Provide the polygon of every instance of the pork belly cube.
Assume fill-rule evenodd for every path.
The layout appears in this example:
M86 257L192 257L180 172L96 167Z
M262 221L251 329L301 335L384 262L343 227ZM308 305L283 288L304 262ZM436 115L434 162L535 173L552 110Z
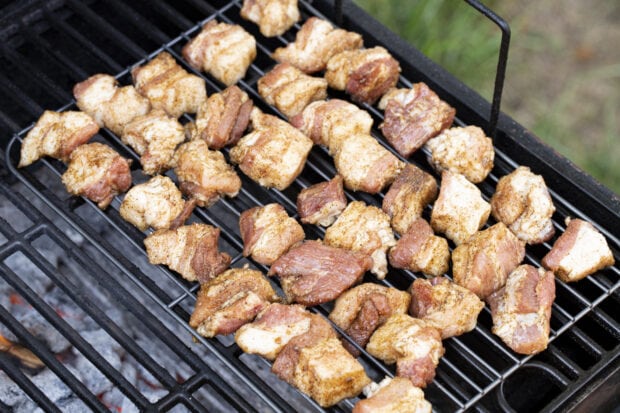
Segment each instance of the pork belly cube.
M459 127L448 129L426 143L426 146L430 152L428 160L438 173L446 170L463 175L471 182L478 183L483 181L493 168L494 156L493 141L486 136L483 130L476 126L468 126L463 128Z
M399 234L404 234L412 223L421 216L426 205L430 204L437 198L438 190L438 186L433 176L412 164L407 163L390 187L383 200L382 209L390 216L392 228Z
M325 245L319 241L307 241L300 245L293 247L274 262L269 271L269 275L277 275L288 302L293 302L309 306L313 306L334 300L350 287L360 281L365 273L373 264L372 260L365 254Z
M279 62L287 62L298 68L306 73L313 73L321 71L325 69L330 58L337 54L346 50L353 50L358 49L363 46L363 40L360 34L333 27L331 23L316 17L311 17L305 22L297 33L295 42L289 43L287 46L276 49L272 57Z
M283 190L291 184L301 172L304 166L308 155L312 147L312 141L298 130L286 122L273 116L264 114L255 109L252 114L252 123L254 130L242 138L235 147L230 150L230 157L232 162L239 165L240 169L249 177L261 185L265 187Z
M289 217L285 209L280 204L272 203L261 207L257 206L243 212L240 216L240 231L244 244L243 255L252 257L255 261L265 265L272 265L277 259L294 245L300 242L305 238L305 234L300 224L293 218Z
M504 287L488 297L493 320L493 333L499 336L506 345L514 351L521 354L536 354L546 349L549 340L551 309L555 296L555 280L553 272L527 265L521 265L510 274Z
M615 260L605 238L591 223L578 219L566 218L567 227L564 233L557 239L552 248L542 260L543 266L551 271L564 282L571 282L580 280L589 275L608 266L614 265Z
M364 283L345 292L337 299L329 318L361 347L365 347L374 331L386 321L391 315L399 313L406 314L410 301L410 295L406 292L372 283ZM359 351L346 340L342 340L344 347L355 357L359 356Z
M97 122L100 127L105 126L118 136L122 134L124 126L136 117L147 114L151 108L149 100L141 95L132 85L119 87L115 78L106 74L97 74L75 85L73 89L73 93L79 109L87 113Z
M230 86L236 83L245 76L247 70L256 56L256 42L253 36L244 30L241 26L224 23L219 23L215 20L211 20L204 25L201 32L183 47L182 54L186 61L197 70L205 71L224 84Z
M324 78L311 77L288 63L280 63L258 80L257 84L259 93L265 100L269 104L274 106L287 117L291 117L299 113L312 102L325 99L327 96L327 83Z
M392 266L396 268L408 269L415 272L421 272L435 276L439 276L447 272L449 266L450 252L447 240L441 237L434 235L432 228L423 218L417 218L412 223L393 248L389 251L389 261Z
M135 186L128 191L120 206L119 212L124 219L142 231L146 230L149 226L155 229L166 229L170 227L175 220L185 208L185 203L179 190L171 179L165 176L157 175L146 182Z
M309 224L316 224L327 227L333 224L339 214L343 211L347 204L347 200L343 190L343 179L340 175L336 175L333 179L313 185L302 190L297 197L297 209L302 223Z
M42 157L47 156L67 162L74 149L90 140L99 130L97 123L86 113L75 111L60 112L45 111L22 141L20 159L18 167L26 167Z
M144 242L150 264L163 264L179 274L188 281L197 281L204 283L212 279L227 269L232 259L227 253L218 251L218 241L221 229L205 224L194 223L190 225L181 226L175 229L160 229L147 236Z
M423 391L419 388L414 386L411 381L405 378L399 377L390 378L386 377L378 384L372 383L363 390L367 398L357 402L351 413L431 413L432 409L432 405L425 399Z
M228 164L220 151L211 151L203 140L195 140L183 144L176 150L173 161L175 173L179 179L181 191L186 195L195 199L198 206L209 207L223 196L234 197L238 194L242 184L240 179L232 166Z
M334 156L334 163L339 174L343 176L345 186L349 189L355 191L362 191L373 194L377 193L393 182L404 166L403 162L386 149L373 137L369 135L353 135L343 140L338 151Z
M439 195L434 205L431 215L431 226L437 232L443 233L457 245L467 241L475 233L484 226L488 219L491 211L490 204L483 200L480 190L463 176L446 170L442 174Z
M251 321L265 308L271 303L280 301L278 296L269 282L260 271L253 270L246 267L229 269L215 278L202 285L197 296L196 306L189 322L190 326L196 329L198 333L205 337L213 337L217 335L226 335L234 333L243 325Z
M502 223L498 223L482 231L478 232L465 243L459 246L452 251L453 275L454 281L459 285L468 289L482 299L486 299L492 293L503 287L509 274L521 263L525 255L525 245Z
M394 87L398 81L400 70L400 64L382 47L378 46L370 49L347 50L333 56L328 62L325 78L331 87L337 90L343 90L350 95L355 102L373 104L390 89Z
M134 83L139 93L148 98L153 108L163 110L169 115L178 119L183 113L196 113L199 107L207 99L205 81L198 76L189 73L180 66L171 55L166 52L162 52L148 63L142 66L136 67L131 71Z
M551 216L556 211L542 176L533 174L528 167L521 166L511 173L501 178L497 184L496 191L491 199L492 213L495 219L504 223L522 240L530 244L537 244L549 240L555 233Z
M258 25L261 33L267 37L272 37L281 35L296 23L300 18L300 12L297 4L297 0L244 0L240 13L241 17Z
M185 140L183 126L174 118L167 115L165 111L158 109L154 109L149 113L135 118L125 126L121 137L123 142L133 148L141 157L140 161L145 174L154 175L165 172L172 167L173 157L176 147Z
M72 152L67 170L62 176L62 181L69 193L79 196L84 196L97 203L99 208L104 209L108 206L115 196L128 190L131 185L132 180L130 168L131 161L122 157L114 150L108 146L100 143L92 143L79 146Z
M201 139L205 141L210 149L220 149L226 146L236 144L241 137L248 126L253 105L252 101L244 91L234 85L225 89L221 92L212 94L198 109L195 123L191 123L186 126L186 131L191 140Z
M456 110L438 97L426 84L421 82L413 85L411 89L393 89L384 95L379 104L379 108L384 110L384 121L379 127L390 144L404 157L408 157L424 145L429 139L434 137L452 124Z
M423 320L429 325L439 330L442 339L460 335L474 329L476 325L478 316L484 307L484 302L478 298L475 294L444 277L436 277L429 280L425 279L416 279L410 287L411 299L411 304L409 311L412 316Z
M371 272L381 279L385 278L387 271L387 263L386 254L388 249L396 244L396 240L389 224L389 217L377 207L367 205L361 201L354 201L349 204L333 225L326 230L324 238L324 244L332 246L361 252L371 257L373 261Z
M405 314L394 314L380 327L372 335L366 349L372 355L382 360L388 364L396 363L396 372L397 376L409 379L414 386L423 388L432 381L435 375L435 370L444 352L439 331L422 320L413 318Z

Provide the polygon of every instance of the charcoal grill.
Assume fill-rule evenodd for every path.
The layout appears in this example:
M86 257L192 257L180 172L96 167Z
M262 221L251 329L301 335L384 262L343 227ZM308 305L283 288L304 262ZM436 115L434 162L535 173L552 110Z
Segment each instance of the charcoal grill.
M74 84L97 72L115 74L122 84L130 84L130 67L143 63L165 49L188 70L205 78L209 94L222 89L222 85L187 66L181 58L181 48L209 18L241 24L258 39L258 57L240 85L265 112L278 114L256 92L256 80L275 63L267 56L277 47L293 40L298 26L280 38L264 39L254 25L239 18L241 1L163 0L124 2L117 0L57 0L9 2L0 14L0 71L2 146L0 197L5 199L0 222L0 280L57 331L137 409L155 411L323 411L316 403L271 376L267 361L243 354L229 337L207 340L197 335L187 324L198 286L186 282L164 268L149 266L144 257L143 234L123 221L118 214L119 199L102 212L91 201L68 196L59 180L65 166L55 160L43 160L25 169L16 170L21 140L44 109L64 110L76 108L70 92ZM485 309L474 332L445 341L446 353L440 363L435 381L424 391L436 411L594 411L618 404L620 322L618 318L620 271L618 264L571 286L557 281L557 298L553 308L550 348L535 357L515 355L491 331L490 313ZM385 45L402 65L401 85L424 81L457 110L457 125L477 124L495 136L496 166L480 187L488 199L498 179L521 164L544 176L557 208L553 224L561 234L566 216L591 220L607 238L616 259L620 263L620 199L498 110L507 52L507 26L503 25L505 35L492 105L348 1L299 0L303 16L320 15L363 35L366 46ZM238 198L220 201L209 209L197 208L192 219L222 228L222 248L232 254L234 267L245 264L237 225L239 213L254 205L278 201L294 216L296 194L304 187L333 177L335 167L324 149L314 147L302 176L286 191L266 190L245 178ZM152 401L73 326L72 322L22 279L24 265L41 277L48 278L78 312L91 320L152 376L162 396ZM0 307L0 323L23 345L31 350L86 408L103 412L110 407L66 366L66 360L54 353L9 311L6 299ZM60 411L59 405L14 358L0 352L0 368L19 390L46 411ZM191 374L175 378L136 337L150 339L176 363L186 365ZM133 160L134 183L146 180L138 168L137 156L109 131L103 129L95 139L106 143ZM59 249L72 269L60 273L41 251L41 239ZM394 372L364 352L360 358L374 380ZM418 274L392 270L384 283L405 289ZM551 244L529 248L525 262L538 265ZM106 308L116 307L136 321L130 327L121 326ZM347 196L377 205L382 197L350 192ZM500 24L502 20L473 0L467 1ZM409 160L430 171L422 153L416 154ZM356 400L346 400L330 411L349 411ZM322 237L320 229L306 226L308 238ZM366 105L378 126L382 113ZM0 409L12 410L8 401L0 395ZM322 306L314 310L326 315L330 307Z

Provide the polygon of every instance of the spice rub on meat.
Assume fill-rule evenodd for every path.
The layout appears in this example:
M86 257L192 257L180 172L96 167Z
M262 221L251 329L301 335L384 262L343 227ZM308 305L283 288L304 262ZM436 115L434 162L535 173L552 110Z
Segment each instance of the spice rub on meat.
M343 211L347 204L347 200L343 190L343 179L340 175L336 175L333 179L313 185L302 190L297 197L297 209L302 223L309 224L317 224L326 227L332 225L340 213Z
M406 378L398 377L391 378L386 377L378 384L372 383L364 389L365 399L358 401L353 408L352 413L432 413L432 407L430 403L425 399L423 391Z
M258 24L261 34L267 37L272 37L281 35L296 23L300 19L300 15L297 0L244 0L240 13L241 17Z

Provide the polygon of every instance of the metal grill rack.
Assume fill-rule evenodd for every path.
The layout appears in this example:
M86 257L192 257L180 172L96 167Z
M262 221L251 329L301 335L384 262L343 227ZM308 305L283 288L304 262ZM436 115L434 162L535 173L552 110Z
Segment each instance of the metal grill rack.
M285 385L277 385L267 372L270 364L259 358L251 365L230 338L203 339L186 324L199 286L186 282L164 268L133 261L126 252L133 249L144 257L143 239L145 235L123 221L118 212L118 198L105 212L89 201L68 196L59 180L66 166L57 161L45 160L25 169L16 170L20 143L28 128L13 136L6 149L6 177L0 185L0 194L33 223L26 228L16 229L3 219L0 226L0 275L139 409L167 411L183 407L193 411L210 411L211 404L196 395L203 388L225 401L230 408L241 411L322 411L316 403ZM84 2L71 0L29 3L34 12L8 26L2 44L2 62L17 71L9 78L10 69L0 73L0 87L16 104L0 110L0 121L15 131L38 116L44 108L74 109L70 86L97 72L116 74L122 84L130 84L129 68L148 61L162 51L170 52L185 69L206 79L209 94L223 89L219 83L187 66L180 55L181 48L210 19L240 24L257 38L258 57L239 86L267 113L280 114L261 99L256 90L256 81L275 63L268 57L275 48L294 40L294 32L274 39L264 39L254 25L239 18L240 2L188 0L168 3L162 0L130 5L117 0ZM485 308L473 333L443 341L447 351L440 363L435 381L424 392L437 411L558 409L570 405L587 383L617 364L620 329L617 312L620 271L618 264L574 285L556 282L557 298L553 306L551 342L547 351L533 357L516 355L491 333L491 316ZM508 121L500 119L496 148L496 165L490 176L479 186L488 200L499 178L512 170L521 162L545 173L557 211L553 219L557 231L563 233L565 216L578 217L592 221L607 238L616 258L620 262L619 211L611 202L592 198L591 193L608 195L598 188L580 188L576 196L565 183L571 176L540 155L507 153L522 129L507 130ZM154 402L148 400L88 342L23 281L9 259L21 253L157 379L167 395ZM220 201L209 209L197 208L192 219L222 228L222 248L231 254L233 267L245 264L237 219L242 210L276 201L295 217L295 196L303 188L334 176L333 162L324 149L314 147L302 175L286 191L266 190L244 177L239 197ZM454 81L426 61L416 62L417 54L402 56L400 42L392 43L392 35L351 5L345 5L343 27L363 34L366 45L384 44L397 55L403 67L402 87L424 80L457 110L456 125L475 124L488 127L479 97L461 86L450 89ZM100 312L91 288L101 289L121 308L140 321L139 333L152 337L195 372L190 377L174 378L106 314ZM36 339L2 306L0 320L29 348L92 410L105 411L107 407L56 358L54 354ZM40 237L47 237L87 274L86 281L58 274L36 247ZM34 401L47 410L58 410L51 400L6 355L0 355L0 368ZM110 132L102 129L96 139L112 146L124 156L133 159L134 184L148 179L139 171L139 157ZM311 15L332 16L333 6L329 1L303 1L299 1L304 19ZM393 370L362 351L362 361L373 380L393 374ZM382 283L404 289L419 275L394 269ZM538 266L551 244L527 249L526 263ZM381 196L347 192L348 198L380 205ZM416 154L409 160L430 172L423 153ZM308 240L323 237L320 228L305 226ZM355 401L347 400L330 410L349 412ZM383 113L370 106L363 105L379 125ZM27 87L44 89L44 97L33 100ZM69 234L76 233L85 240L79 246ZM313 310L326 315L331 307L319 306ZM204 352L212 358L217 368L202 358ZM330 97L345 96L330 90ZM376 129L373 134L385 145Z

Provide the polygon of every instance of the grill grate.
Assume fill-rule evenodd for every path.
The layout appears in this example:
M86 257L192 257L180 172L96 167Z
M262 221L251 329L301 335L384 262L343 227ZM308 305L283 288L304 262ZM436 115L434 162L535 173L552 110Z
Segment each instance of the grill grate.
M20 142L28 128L15 134L6 149L7 181L0 184L0 193L33 224L17 231L5 219L0 222L0 271L3 281L9 284L139 409L170 410L179 406L195 411L206 411L213 405L197 398L199 390L209 389L235 410L322 411L313 401L269 379L267 361L242 354L230 338L203 339L186 324L198 289L162 267L150 268L144 259L143 234L122 220L118 213L119 199L102 212L91 201L69 197L59 179L65 167L58 161L44 160L25 170L16 170ZM279 113L264 103L256 90L256 82L274 63L268 56L272 50L294 39L294 33L273 39L262 38L254 25L239 19L240 1L207 3L197 0L170 3L160 0L145 3L139 9L117 0L84 2L69 0L62 2L33 2L40 12L18 21L14 32L6 31L2 46L2 63L12 70L0 72L0 88L14 103L1 106L0 121L15 131L38 116L44 108L75 109L69 92L73 84L97 72L116 73L122 84L130 84L129 66L143 63L165 49L187 70L205 78L209 94L222 89L221 85L186 65L179 54L182 47L210 18L240 24L257 38L258 57L239 86L267 113ZM557 298L553 308L550 349L534 357L514 355L490 330L491 320L488 308L483 311L475 331L443 342L446 348L434 381L424 393L438 411L468 410L491 411L528 410L561 404L600 371L617 360L620 330L614 309L619 300L620 270L617 265L573 286L557 281ZM167 394L152 403L25 282L9 262L16 254L22 254L154 377ZM333 163L323 148L314 147L302 176L286 191L266 190L245 178L238 198L222 200L209 209L197 208L192 219L221 227L223 248L231 253L235 267L248 261L241 256L242 244L237 226L239 213L253 206L278 201L294 216L296 194L303 188L334 176ZM111 300L142 323L136 331L155 339L181 363L187 364L194 373L190 377L176 378L163 368L161 361L150 356L110 316L99 311L97 299L92 294L93 286L106 292ZM99 412L108 408L3 306L0 310L0 321L29 348L90 408ZM571 192L556 191L552 175L547 178L557 210L553 220L559 233L564 230L563 219L569 215L593 221L608 239L618 262L620 243L612 225L601 219L595 220L567 200ZM7 357L0 354L0 368L34 401L47 410L58 410L52 401ZM81 274L60 275L35 246L42 237L50 238L87 276L88 283L80 280ZM498 179L518 165L498 144L494 171L480 187L488 201ZM124 156L134 159L134 183L147 180L137 168L139 157L110 132L102 129L96 139L111 145ZM374 380L394 372L364 352L361 359ZM383 284L405 289L417 275L404 271L392 271ZM300 1L303 17L330 12L328 3ZM529 248L525 263L536 265L552 245ZM429 81L426 76L405 69L400 84L409 88L412 81ZM348 198L379 204L381 196L347 193ZM469 112L455 105L461 117L454 122L461 126L473 122ZM416 153L410 161L429 171L423 153ZM350 28L363 34L367 46L378 41L364 28ZM322 230L305 226L309 240L323 236ZM363 105L379 125L382 114L371 106ZM355 401L346 401L331 410L349 411ZM127 250L134 250L143 258L138 264L127 256ZM74 231L86 241L80 246L69 235ZM330 306L320 306L313 310L327 315ZM32 88L43 89L43 97L33 94ZM200 344L187 344L190 335ZM454 104L450 94L441 97ZM330 91L332 97L344 96Z

